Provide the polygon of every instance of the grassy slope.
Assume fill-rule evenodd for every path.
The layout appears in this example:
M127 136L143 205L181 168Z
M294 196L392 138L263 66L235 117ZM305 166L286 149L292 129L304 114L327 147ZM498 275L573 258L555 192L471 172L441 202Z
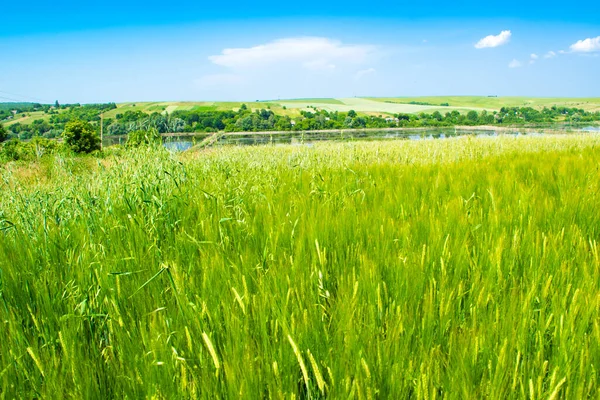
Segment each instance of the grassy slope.
M581 108L592 111L600 110L600 99L591 98L587 99L506 97L495 98L468 96L447 96L445 97L389 98L353 98L331 99L304 99L280 100L265 102L247 102L248 107L255 109L271 107L276 113L294 116L299 115L300 110L309 110L313 107L330 111L345 111L353 110L364 113L376 115L380 114L387 115L398 113L414 113L439 111L444 112L455 110L466 112L473 109L480 111L484 109L491 110L498 110L504 106L529 106L539 108L544 106L561 105ZM160 111L157 107L169 107L170 112L179 109L189 109L195 106L212 107L219 110L238 109L242 102L204 102L188 103L167 102L163 103L137 103L135 108L129 103L119 105L119 109L111 112L108 116L130 109L139 109L147 112ZM425 102L433 104L436 106L405 104L412 101ZM449 107L440 107L441 103L450 103Z
M296 398L326 393L332 398L433 398L450 394L465 398L595 398L599 396L600 341L598 295L600 288L598 225L600 137L583 135L536 138L460 139L443 141L327 144L305 147L224 148L176 157L165 152L139 150L104 159L58 157L34 165L0 167L0 320L4 332L0 355L0 391L8 398L216 398Z
M408 97L386 98L371 98L371 100L382 102L390 102L406 103L414 101L417 102L424 102L438 105L443 103L447 103L451 106L467 108L483 108L487 109L498 110L503 107L519 106L518 107L528 106L536 108L549 107L555 105L581 108L590 111L596 111L600 110L600 98L543 98L521 97L495 97L473 96L434 96L432 97Z
M45 120L49 119L50 115L45 113L41 111L37 111L33 112L30 112L22 114L17 114L16 118L2 123L8 126L12 125L18 122L22 124L31 124L35 120L40 119Z

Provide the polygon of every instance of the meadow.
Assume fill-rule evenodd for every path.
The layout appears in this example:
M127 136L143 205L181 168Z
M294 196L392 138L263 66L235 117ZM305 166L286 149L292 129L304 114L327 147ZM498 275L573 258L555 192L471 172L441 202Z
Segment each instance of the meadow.
M404 97L382 98L366 98L369 100L394 104L410 104L411 102L428 103L432 105L448 104L451 107L456 107L470 109L477 109L498 110L504 107L530 107L538 109L545 107L549 108L553 106L583 109L587 111L600 111L600 98L562 98L550 97L488 96L424 96L422 97Z
M115 147L95 156L52 155L30 163L12 162L0 166L0 321L3 341L0 350L0 398L412 398L416 399L465 398L518 399L599 398L600 354L600 134L535 137L461 138L433 141L398 141L324 143L308 146L221 147L179 154L152 147L131 150Z
M600 98L554 98L532 97L498 97L476 96L430 96L428 97L407 97L375 98L359 97L334 99L326 98L256 101L245 102L250 109L257 110L269 107L277 113L295 116L302 110L321 109L333 112L347 112L351 110L368 114L385 114L433 112L438 111L442 113L455 110L465 114L470 110L483 111L481 110L496 111L504 107L532 107L536 109L546 107L559 106L580 108L589 111L600 111ZM170 112L177 110L189 110L195 107L210 107L215 110L223 111L239 108L242 103L230 102L166 102L162 103L127 103L119 104L119 109L111 111L107 116L129 110L137 110L151 112L170 107Z

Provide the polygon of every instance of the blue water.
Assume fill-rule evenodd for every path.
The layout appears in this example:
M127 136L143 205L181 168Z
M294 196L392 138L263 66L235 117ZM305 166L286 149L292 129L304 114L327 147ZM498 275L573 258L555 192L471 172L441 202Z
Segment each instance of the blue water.
M230 145L244 146L255 145L298 145L311 146L315 143L326 141L336 141L340 142L349 141L374 140L437 140L468 135L478 137L496 137L501 134L493 130L456 130L452 128L443 128L411 132L403 131L369 131L337 132L333 133L329 132L293 132L281 134L255 134L251 132L240 134L225 136L219 139L215 146ZM165 143L165 147L174 151L185 151L199 141L192 136L170 137ZM501 133L508 135L520 135L519 132Z
M590 132L600 132L600 127L593 127L592 126L588 127L582 128L583 131Z
M167 141L164 143L164 147L169 150L174 151L184 151L190 149L193 145L194 144L192 140L188 141L177 140L173 141Z
M292 132L281 134L255 134L251 132L240 134L222 136L214 146L231 145L245 146L252 145L264 145L268 144L275 145L298 145L311 146L315 143L325 141L349 141L372 140L439 140L462 136L487 137L492 138L504 135L517 136L537 136L544 135L543 131L532 133L521 133L517 131L475 130L456 130L452 128L435 128L419 131L391 131L387 130L381 131L323 132ZM196 136L177 136L167 138L164 143L165 148L172 151L184 151L189 149L195 144L206 138L207 134L200 134ZM582 132L600 132L600 127L589 126L581 129ZM110 144L121 144L121 140Z

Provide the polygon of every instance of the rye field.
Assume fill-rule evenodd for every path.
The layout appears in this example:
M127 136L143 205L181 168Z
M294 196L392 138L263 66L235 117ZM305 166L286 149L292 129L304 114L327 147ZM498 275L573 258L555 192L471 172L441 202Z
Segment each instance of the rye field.
M0 398L154 399L201 398L507 399L599 398L600 393L600 138L599 134L534 137L462 138L434 141L391 141L319 144L307 146L226 147L177 154L158 148L130 150L115 147L98 156L49 156L32 163L0 164Z

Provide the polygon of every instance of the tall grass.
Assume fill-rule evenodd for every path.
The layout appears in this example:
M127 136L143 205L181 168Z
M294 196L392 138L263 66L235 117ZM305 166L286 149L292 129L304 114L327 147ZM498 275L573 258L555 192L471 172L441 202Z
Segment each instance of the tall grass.
M122 151L102 159L55 156L43 162L0 166L0 330L0 398L356 398L598 398L600 358L600 135L538 138L456 139L441 141L320 144L314 147L275 146L217 149L179 156L155 149Z

